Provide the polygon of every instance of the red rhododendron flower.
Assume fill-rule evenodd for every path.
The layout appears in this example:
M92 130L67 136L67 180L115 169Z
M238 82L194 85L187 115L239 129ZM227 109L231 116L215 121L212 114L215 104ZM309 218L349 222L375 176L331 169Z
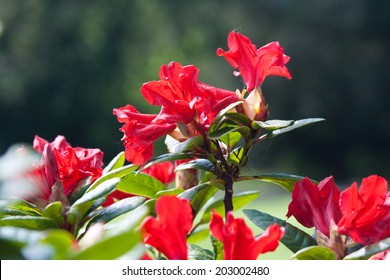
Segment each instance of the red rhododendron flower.
M175 167L173 163L168 161L167 162L163 162L152 165L151 166L147 168L142 170L142 172L151 176L157 179L166 185L172 182L175 178L175 173L174 171Z
M126 159L136 164L141 164L152 157L153 153L153 144L155 140L173 131L176 127L175 123L164 122L156 120L157 115L149 114L143 114L139 112L131 105L127 105L118 109L114 109L114 113L117 117L118 121L124 124L120 130L124 133L122 140L124 142Z
M169 260L184 260L188 259L188 252L186 239L187 235L192 227L192 209L189 200L185 200L174 196L161 196L156 203L156 208L157 218L151 217L147 217L142 224L141 227L144 233L144 243L151 245L165 255Z
M366 245L373 243L390 236L390 192L388 192L388 182L383 178L376 175L372 175L363 179L359 191L356 182L352 184L349 188L342 192L340 199L340 206L343 216L343 217L338 224L340 234L349 235L355 242Z
M228 36L228 46L229 50L225 51L220 48L217 51L217 55L222 56L230 63L233 68L237 68L239 70L234 75L241 75L247 88L247 91L250 92L257 87L261 85L267 76L272 75L282 76L290 79L291 75L285 64L289 61L289 57L285 55L283 49L278 42L272 42L258 49L251 41L249 38L237 32L230 32Z
M142 114L130 105L114 110L119 122L124 123L120 130L124 133L123 139L125 147L125 153L126 159L136 164L141 164L152 157L153 153L153 144L155 140L165 135L169 134L177 140L182 141L194 135L204 135L216 115L224 108L230 104L239 100L239 97L233 92L213 87L198 81L198 70L194 65L184 66L176 62L171 62L170 64L162 66L160 70L160 80L146 83L142 86L141 91L146 100L152 105L161 106L159 115L147 114Z
M332 177L330 176L321 181L318 186L312 182L307 178L297 182L294 187L292 194L292 201L289 205L288 210L287 217L293 216L303 225L309 228L314 226L318 230L329 237L331 226L331 221L337 224L341 218L341 212L339 206L340 191L336 185Z
M57 170L59 178L61 181L64 188L65 195L69 195L73 190L81 179L91 177L93 181L102 175L102 168L103 164L102 160L103 156L103 152L98 149L87 149L79 147L73 148L66 140L64 136L57 136L55 140L50 143L37 135L34 140L33 146L36 151L42 153L43 158L43 162L45 166L45 174L47 177L48 183L50 187L55 179L53 179L53 172L48 172L48 167L52 170ZM52 157L48 158L49 154L48 150L49 148L54 156L54 161Z
M224 260L253 260L257 259L258 255L273 251L277 248L279 241L284 236L284 228L280 227L276 224L269 226L261 235L254 237L251 229L247 226L242 218L234 218L233 213L229 212L227 216L226 224L224 224L222 216L221 216L213 210L210 228L212 235L223 243L224 251Z

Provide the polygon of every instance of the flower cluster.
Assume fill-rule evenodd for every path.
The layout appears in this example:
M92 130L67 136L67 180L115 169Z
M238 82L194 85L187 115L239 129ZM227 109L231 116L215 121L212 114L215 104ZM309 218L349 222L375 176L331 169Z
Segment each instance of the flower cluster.
M197 259L256 260L260 255L276 250L281 242L293 253L291 259L388 259L390 250L390 194L386 180L376 174L363 179L360 188L354 183L343 191L339 189L331 176L317 183L309 178L281 173L269 173L254 175L242 175L252 149L257 144L300 127L324 120L317 118L298 120L268 120L269 108L261 88L267 76L274 75L291 79L291 75L286 65L290 58L285 54L279 42L272 42L258 49L246 36L232 31L228 36L228 50L218 49L216 55L224 57L233 68L235 76L242 76L243 89L231 90L218 88L199 81L199 69L193 65L184 66L175 61L160 67L159 80L144 83L139 91L150 105L159 107L159 114L143 114L130 104L112 110L122 128L124 149L103 168L103 151L71 146L63 136L58 136L52 143L36 135L32 146L41 158L27 172L17 173L15 177L24 176L33 190L23 190L23 197L16 197L4 190L2 168L5 156L0 158L0 243L6 250L0 252L2 258L97 259L161 259L178 260ZM249 180L273 183L292 193L292 200L288 207L287 217L293 217L305 227L316 229L315 237L279 218L257 209L244 209L243 213L262 233L256 236L243 217L237 217L235 210L257 200L260 194L259 190L243 191L233 186L238 182ZM164 136L169 153L154 156L154 142ZM199 247L197 242L208 237L211 243L208 248Z

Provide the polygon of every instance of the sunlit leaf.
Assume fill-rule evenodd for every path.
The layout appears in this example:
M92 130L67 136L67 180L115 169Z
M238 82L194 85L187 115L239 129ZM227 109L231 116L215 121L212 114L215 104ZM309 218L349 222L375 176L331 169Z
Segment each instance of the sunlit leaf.
M116 186L120 180L119 178L114 178L105 181L100 184L95 188L87 192L71 206L67 214L67 221L72 225L74 225L82 220L85 216L90 210L90 208L94 205L97 200L104 198L110 193L115 190Z
M142 173L131 173L122 178L120 182L117 187L117 189L126 193L142 196L150 198L155 198L157 193L161 191L166 190L166 186L162 182L155 178L149 175Z
M213 165L209 160L205 159L195 159L188 162L183 163L179 165L175 168L175 172L177 171L189 169L198 169L208 171L212 171L214 170L214 166Z
M214 119L209 128L210 133L211 132L214 131L218 126L219 128L220 123L222 119L225 115L226 113L230 111L237 106L243 103L245 101L238 101L231 104L219 112L215 118Z
M231 112L227 112L226 114L225 112L225 117L239 124L242 124L249 127L250 125L251 127L251 121L246 115L239 113Z
M189 244L188 247L188 258L191 260L212 260L213 258L213 253L209 250L203 248L197 245L193 244Z
M261 212L257 210L247 209L242 210L246 216L258 227L264 230L269 226L273 224L277 224L281 227L285 227L285 232L281 242L294 253L306 247L310 246L317 245L317 243L310 235L296 227L276 217L270 215L266 213Z
M272 131L290 126L295 122L292 120L269 120L264 122L262 121L255 121L252 123L252 127L256 129L262 128L268 131Z
M10 201L2 201L2 204L0 208L0 217L4 216L5 215L22 215L37 216L41 216L41 213L39 208L35 205L26 201L22 200L12 200Z
M65 210L61 202L59 201L55 201L46 206L42 214L43 217L45 217L49 218L53 220L61 227L63 226L65 222L64 213Z
M194 136L182 142L180 142L168 135L167 136L165 142L169 151L174 154L186 152L195 150L194 149L194 148L199 147L203 144L203 137L199 135L198 136Z
M228 134L236 132L239 133L244 136L248 136L250 132L250 130L248 127L244 126L224 126L208 134L208 138L213 139L219 139Z
M344 259L349 260L362 260L367 259L376 254L386 250L390 249L390 237L389 237L373 244L364 247L346 256Z
M111 161L103 170L103 176L109 172L124 166L125 160L125 154L124 152L120 152L117 156L114 157Z
M45 217L35 216L8 216L0 219L0 226L9 226L20 227L29 229L40 230L55 228L59 228L56 222L51 219Z
M224 252L223 243L215 238L213 235L210 235L210 237L213 249L214 255L214 260L224 260Z
M300 260L336 260L336 258L333 252L330 248L326 247L318 246L311 246L302 249L294 254L291 258L291 259Z
M155 164L163 162L170 161L180 160L193 158L193 155L190 153L168 153L156 157L148 161L142 166L141 170L144 169L145 169Z
M156 193L156 198L166 195L172 195L177 196L183 193L184 191L183 189L179 188L173 188L171 189L163 190Z
M326 119L320 118L307 118L309 119L304 119L295 121L290 125L289 126L274 130L271 133L271 137L274 137L284 133L289 132L295 129L311 124L318 122L324 121Z

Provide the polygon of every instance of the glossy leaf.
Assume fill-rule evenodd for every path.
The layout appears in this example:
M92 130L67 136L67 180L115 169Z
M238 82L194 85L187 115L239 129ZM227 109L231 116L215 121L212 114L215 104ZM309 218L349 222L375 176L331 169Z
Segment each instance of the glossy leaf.
M224 260L224 254L223 243L215 238L213 235L210 235L210 237L213 249L214 255L214 260Z
M45 237L40 240L39 245L45 246L49 246L52 248L51 253L51 259L61 260L69 258L71 253L72 245L73 245L75 241L72 235L69 231L63 230L53 230L49 232L47 232Z
M295 122L292 120L269 120L264 122L262 121L255 121L252 123L252 127L256 129L262 128L268 131L272 131L290 126Z
M26 201L22 200L16 200L12 201L3 201L4 203L0 208L0 217L8 215L22 215L37 216L41 216L41 214L39 208L35 205Z
M117 156L114 157L111 161L103 170L103 176L109 172L119 168L123 167L123 166L125 162L125 154L124 152L120 152Z
M292 225L278 218L273 216L266 213L261 212L257 210L247 209L242 210L246 216L258 227L264 230L269 226L276 223L280 226L285 228L285 232L283 237L281 240L282 243L293 252L296 252L306 247L310 246L317 245L316 241L307 233Z
M326 119L320 118L307 118L309 119L304 119L295 121L290 125L289 126L274 130L271 133L271 137L274 137L284 133L289 132L295 129L311 124L318 122L324 121Z
M109 172L104 175L96 180L88 189L87 191L90 191L94 189L99 185L108 180L116 178L121 178L134 171L139 167L136 165L131 165L131 164L116 169Z
M205 159L195 159L188 162L183 163L179 165L175 168L175 172L177 171L189 169L198 169L212 172L214 170L214 166L213 165L209 160Z
M163 190L156 193L156 198L166 195L172 195L177 196L183 193L184 191L183 189L179 188L173 188L171 189Z
M246 205L254 200L259 197L261 193L258 191L246 191L248 192L244 192L237 194L233 195L233 200L234 210L236 210ZM200 224L207 223L211 220L212 210L214 210L221 215L225 212L225 208L224 204L223 199L219 199L206 206L201 219Z
M303 179L305 177L295 175L280 173L267 173L262 175L254 176L247 176L239 177L237 181L250 180L258 180L262 181L276 184L282 187L287 190L287 191L292 192L293 189L296 182ZM317 182L313 180L312 180L310 181Z
M225 114L233 109L237 106L243 103L245 101L238 101L231 104L219 112L217 115L214 119L209 128L209 132L211 132L213 131L220 126L220 123L222 119L225 115Z
M225 117L231 120L232 120L237 123L240 124L250 127L251 125L251 121L246 115L239 113L231 112L227 112L226 114L225 112Z
M185 198L191 200L191 204L193 211L194 215L196 215L200 210L209 200L218 190L218 188L213 185L209 183L206 183L199 185L192 188L186 191L179 195L179 197Z
M190 151L190 152L194 150L194 148L199 147L203 144L203 137L199 135L198 136L194 136L182 142L180 142L168 135L166 138L165 143L166 144L169 151L174 154L186 152Z
M203 248L194 244L189 244L188 247L188 258L191 260L212 260L213 258L213 253L209 250Z
M106 223L111 220L117 217L138 207L146 201L145 197L141 197L137 196L138 197L133 197L125 198L109 206L104 208L97 214L91 220L88 225L89 226L95 223L101 222Z
M118 185L117 189L126 193L142 196L150 198L156 198L156 194L161 191L166 190L166 186L162 182L151 176L143 173L138 173L133 172L123 177Z
M193 155L190 153L168 153L156 157L146 162L141 168L142 169L140 170L145 169L155 164L163 162L170 161L180 160L193 158Z
M204 224L202 225L196 226L196 228L192 229L188 237L187 238L187 242L196 244L197 243L206 239L209 238L210 234L209 224Z
M248 136L250 132L250 130L248 127L244 126L224 126L208 134L208 138L217 140L228 134L236 132L239 133L244 136Z
M7 226L20 227L28 229L41 230L56 228L58 228L58 226L56 222L51 219L45 217L33 216L8 216L0 219L0 226Z
M100 184L90 191L87 192L78 200L71 206L67 214L68 215L67 220L71 225L74 225L82 220L89 211L92 206L93 206L95 202L105 197L110 193L115 190L116 186L120 180L119 178L115 178L104 181Z
M390 248L390 237L389 237L373 244L364 247L346 256L344 259L349 260L363 260L367 259L376 254L386 250Z
M61 227L63 226L65 222L64 213L65 209L63 207L62 203L59 201L55 201L46 206L42 214L43 217L46 217L51 219L57 222L58 226Z
M336 260L336 258L333 252L330 248L326 247L318 246L311 246L302 249L294 254L291 258L291 259L300 260Z

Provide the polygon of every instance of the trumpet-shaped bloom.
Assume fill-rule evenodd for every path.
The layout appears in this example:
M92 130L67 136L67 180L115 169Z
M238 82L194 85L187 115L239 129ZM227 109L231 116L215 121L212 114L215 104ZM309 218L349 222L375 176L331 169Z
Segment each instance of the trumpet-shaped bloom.
M125 147L125 153L126 159L136 164L141 164L152 157L153 153L153 142L157 139L168 134L180 141L184 140L195 135L204 135L216 115L224 108L234 102L238 101L239 97L233 92L213 87L198 81L198 70L194 65L184 66L176 62L171 62L170 64L162 66L160 70L160 80L146 83L141 87L141 92L147 101L152 105L161 106L160 114L142 114L130 105L114 110L119 122L124 123L120 130L124 133L123 139Z
M222 217L213 210L210 226L211 234L217 239L223 243L224 251L224 260L253 260L257 259L258 255L273 251L277 248L279 241L283 236L285 229L280 227L276 224L269 226L261 235L254 237L251 229L247 226L242 218L234 218L233 213L229 212L226 219L226 225L224 222Z
M156 203L156 208L157 218L153 217L147 217L142 224L141 227L144 233L144 243L152 246L165 255L169 260L184 260L188 259L188 251L186 239L187 235L192 227L192 209L189 200L185 200L174 196L161 196Z
M331 221L337 224L341 218L341 212L339 206L340 191L336 185L332 177L330 176L321 181L318 186L312 182L307 178L297 182L294 187L292 194L292 201L289 205L288 210L287 217L293 216L303 225L309 228L314 226L314 227L325 235L329 237L331 225Z
M373 243L390 236L390 192L388 192L388 182L383 178L376 175L372 175L363 179L359 191L356 182L352 184L349 188L342 192L340 199L340 206L343 216L338 225L340 234L348 235L356 242L366 245Z
M42 154L42 161L49 187L51 187L57 178L54 171L58 171L58 177L61 181L64 188L65 195L69 195L73 190L81 179L91 177L92 182L102 175L102 168L103 164L102 160L103 156L103 152L98 149L87 149L79 147L72 147L63 136L57 136L55 140L50 143L44 139L36 135L33 146L36 151Z
M282 76L290 79L291 75L285 64L289 61L289 57L285 55L283 49L279 43L280 42L272 42L260 48L258 48L253 44L249 38L237 32L230 32L228 36L228 46L229 50L225 51L220 48L217 51L217 55L222 56L230 63L233 68L238 69L239 70L233 73L237 76L241 75L247 88L247 91L250 92L257 87L261 85L266 77L270 75Z

